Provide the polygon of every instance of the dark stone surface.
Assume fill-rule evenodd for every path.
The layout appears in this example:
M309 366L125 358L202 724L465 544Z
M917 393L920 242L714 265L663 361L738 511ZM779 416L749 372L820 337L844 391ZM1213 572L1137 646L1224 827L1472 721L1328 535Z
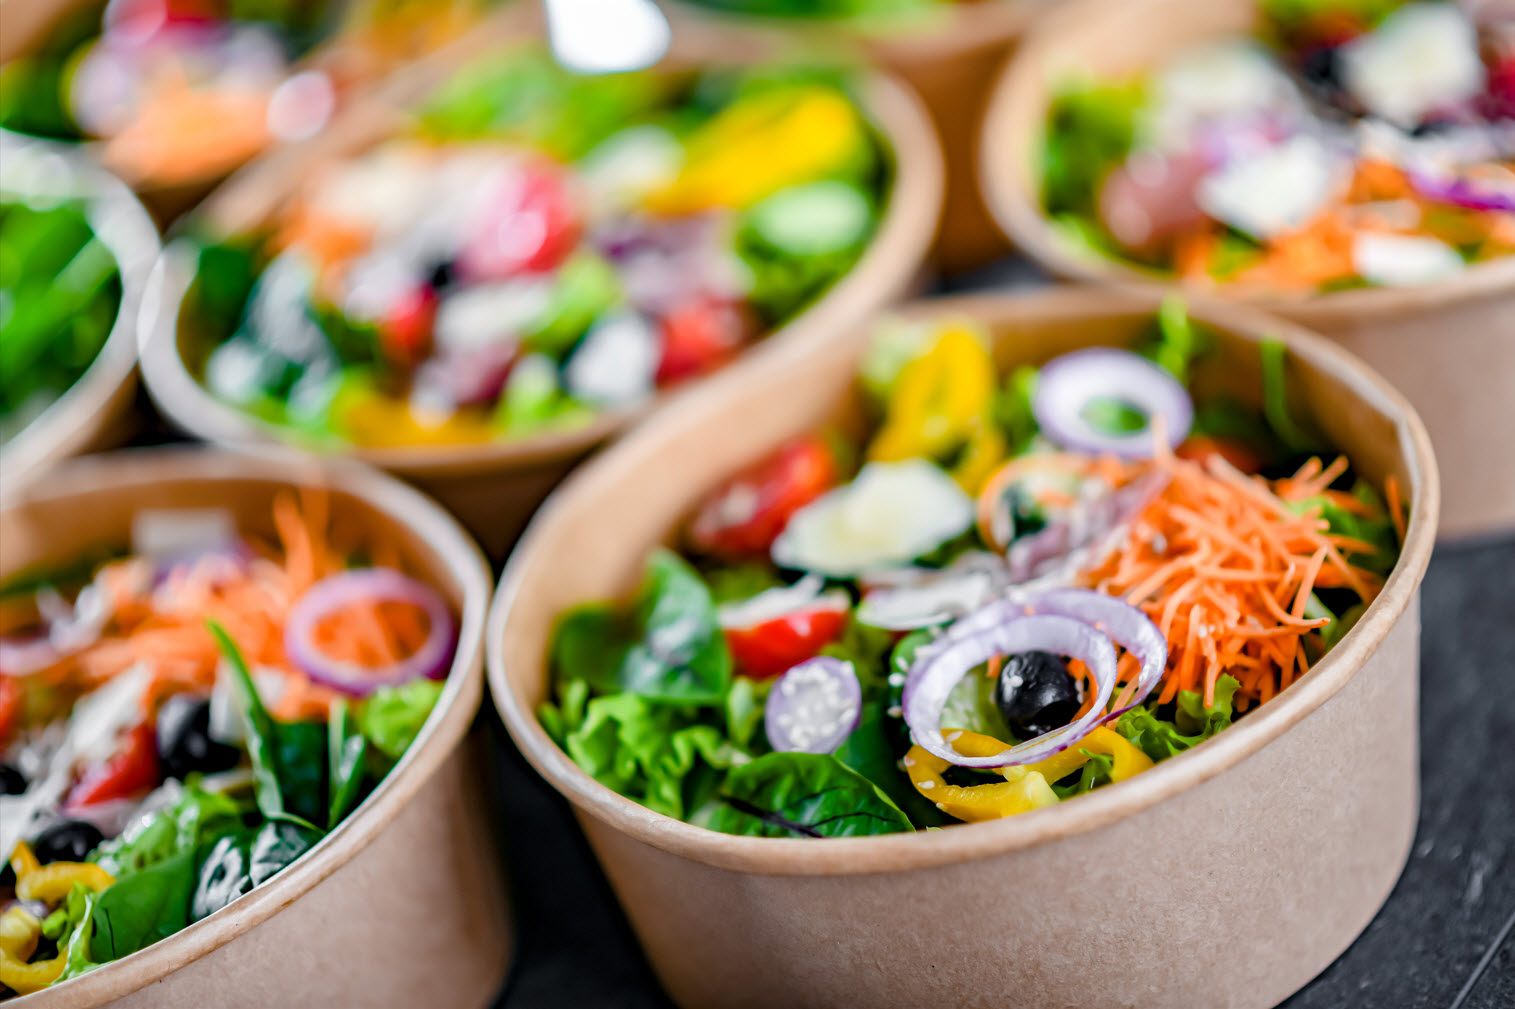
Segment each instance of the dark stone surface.
M1420 822L1410 862L1383 910L1353 946L1315 981L1284 1004L1287 1009L1513 1009L1515 1002L1515 702L1515 542L1438 550L1423 591L1422 690L1422 794ZM507 854L516 888L519 946L516 962L496 1009L666 1009L670 1004L655 983L629 928L566 807L505 740L500 747L508 835Z

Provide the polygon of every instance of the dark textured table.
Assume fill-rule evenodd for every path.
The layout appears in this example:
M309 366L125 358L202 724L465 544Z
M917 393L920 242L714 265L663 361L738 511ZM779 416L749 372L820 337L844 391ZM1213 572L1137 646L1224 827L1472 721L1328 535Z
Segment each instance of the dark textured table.
M1421 805L1418 831L1409 863L1385 906L1356 943L1322 975L1284 1004L1289 1009L1515 1009L1515 680L1515 541L1438 550L1430 566L1422 598ZM514 883L519 944L515 964L497 1003L497 1009L665 1009L669 1007L565 803L526 764L495 722L508 833L505 850ZM967 279L962 287L1036 283L1035 272L1013 263Z

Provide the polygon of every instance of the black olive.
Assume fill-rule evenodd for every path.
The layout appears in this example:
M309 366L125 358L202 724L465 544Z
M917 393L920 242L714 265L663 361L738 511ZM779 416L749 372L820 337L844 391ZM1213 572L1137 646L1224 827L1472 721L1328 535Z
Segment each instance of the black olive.
M433 288L439 290L447 288L452 282L454 270L454 264L448 260L440 260L432 269L428 278L428 284Z
M995 702L1012 730L1023 740L1045 733L1068 723L1076 714L1080 705L1075 683L1064 662L1056 655L1041 651L1029 651L1008 656L1004 661L995 691Z
M55 862L82 862L105 839L102 833L94 824L81 820L63 820L52 825L39 834L32 846L38 861L43 864Z
M27 788L27 781L19 769L9 763L0 763L0 794L7 795L18 795L24 793Z
M1322 46L1307 53L1303 58L1300 70L1305 79L1313 84L1327 88L1333 88L1339 85L1340 81L1339 73L1340 65L1337 57L1338 51L1335 47Z
M192 772L211 773L228 770L236 766L241 755L237 748L212 739L210 735L210 700L186 695L177 695L164 704L157 715L156 740L160 764L166 776L182 779Z

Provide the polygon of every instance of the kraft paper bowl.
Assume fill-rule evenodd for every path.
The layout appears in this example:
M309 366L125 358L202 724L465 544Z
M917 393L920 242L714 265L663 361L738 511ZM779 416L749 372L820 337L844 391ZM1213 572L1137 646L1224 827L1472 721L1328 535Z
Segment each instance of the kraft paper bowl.
M1327 335L1367 362L1404 393L1423 419L1435 447L1446 493L1439 532L1447 539L1515 533L1515 453L1495 449L1515 441L1515 255L1476 266L1452 280L1419 288L1350 290L1324 294L1272 295L1215 287L1213 296L1247 302ZM1255 19L1256 0L1077 0L1040 23L1029 35L995 87L983 130L981 180L991 210L1013 242L1045 268L1063 277L1139 289L1173 285L1176 281L1074 247L1051 226L1040 201L1043 127L1051 98L1073 72L1118 80L1154 68L1193 46L1246 33Z
M946 160L948 187L932 257L946 272L959 272L985 263L1006 252L1006 244L986 208L977 173L979 129L989 89L1003 61L1029 23L1060 0L974 0L944 3L921 14L920 20L870 25L865 19L820 20L797 17L763 17L719 11L682 0L662 0L679 43L712 54L746 52L756 47L779 52L795 50L845 53L883 67L900 76L921 95L942 142Z
M743 351L742 359L761 358L791 346L808 347L825 343L907 289L917 278L937 217L943 188L940 149L919 101L907 86L876 72L863 78L860 104L895 159L892 189L872 242L853 268L808 308ZM581 458L655 407L688 391L688 384L668 391L634 409L603 412L582 427L523 438L471 445L350 449L348 455L392 472L431 493L461 519L493 557L502 558L538 504ZM180 306L192 279L194 257L190 249L170 245L154 270L143 314L143 375L148 392L163 414L184 431L203 440L228 444L269 444L289 436L209 394L186 362L204 357L205 340L181 319ZM406 119L392 103L368 102L355 108L312 146L284 151L252 167L211 198L203 209L205 222L217 233L233 234L252 229L270 217L314 163L359 152L392 134ZM473 55L500 40L486 35L473 39ZM417 74L436 81L443 68L431 65Z
M1383 380L1333 345L1304 331L1224 304L1204 304L1193 315L1218 329L1235 391L1257 388L1257 339L1275 333L1287 343L1291 390L1364 474L1376 482L1393 473L1408 489L1413 509L1401 560L1360 624L1305 677L1216 738L1131 780L1065 804L1002 820L905 835L827 840L749 838L715 833L656 814L592 780L552 743L534 716L547 688L546 656L553 620L570 605L628 594L639 580L647 550L669 539L695 503L722 480L792 437L855 414L854 373L867 331L714 387L668 411L572 477L533 522L505 571L485 633L491 689L509 732L534 767L569 799L657 973L676 1003L690 1009L765 1007L1221 1007L1255 1009L1273 1005L1306 983L1349 945L1386 898L1409 854L1417 810L1418 587L1431 552L1439 497L1428 437L1410 407ZM919 302L902 310L910 318L968 317L992 330L1001 365L1041 361L1081 346L1129 342L1158 306L1152 296L1065 289L1026 297L976 296Z
M273 1007L411 1009L446 991L449 1005L480 1008L493 1001L511 953L508 910L488 794L468 734L482 698L482 633L489 593L489 572L476 546L441 508L404 484L362 467L179 448L128 451L71 462L32 487L0 497L0 578L34 566L64 564L92 550L127 543L132 513L143 508L227 508L245 528L272 536L271 500L276 490L303 485L328 487L334 523L392 540L409 569L447 597L459 615L459 642L439 705L408 753L367 800L312 850L264 885L162 942L64 983L5 1004L20 1009L187 1009L200 1006L253 1009Z
M150 218L125 185L81 155L77 149L0 130L0 192L9 198L44 200L80 199L86 202L91 226L113 254L121 277L121 300L113 327L96 358L77 381L0 449L0 474L7 489L31 481L61 459L122 442L131 425L125 422L136 389L138 309L152 264L159 252L158 234Z

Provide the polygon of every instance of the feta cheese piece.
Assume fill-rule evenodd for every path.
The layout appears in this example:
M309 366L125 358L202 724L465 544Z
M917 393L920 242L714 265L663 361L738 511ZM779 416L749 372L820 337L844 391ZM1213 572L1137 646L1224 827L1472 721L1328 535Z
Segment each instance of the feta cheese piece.
M1179 58L1157 75L1153 85L1152 121L1149 125L1153 140L1162 150L1187 149L1193 142L1195 130L1202 124L1237 119L1254 119L1271 114L1290 120L1303 109L1303 100L1296 85L1265 50L1255 42L1238 40L1199 47Z
M1304 226L1324 205L1343 180L1342 164L1320 139L1307 135L1298 135L1252 158L1231 163L1202 178L1197 195L1200 206L1208 215L1260 240Z
M1449 278L1463 271L1467 265L1455 249L1435 238L1364 232L1354 237L1352 252L1354 269L1368 282L1385 287L1404 287L1424 285Z
M841 577L911 562L968 529L974 518L974 501L938 466L919 458L895 462L868 463L851 483L830 491L794 514L772 547L772 559L782 567Z
M629 312L615 315L601 322L590 331L568 361L564 373L565 387L571 396L587 403L609 407L630 405L644 398L652 392L661 351L658 335L645 317Z
M634 207L644 196L669 184L677 175L684 161L684 148L668 129L647 123L617 132L596 146L577 167L578 183L587 204L588 215L595 220L606 218Z
M551 298L551 281L535 278L464 287L443 298L438 308L434 328L434 339L440 352L462 353L512 339L546 312Z
M1480 57L1477 30L1465 13L1454 4L1418 2L1405 5L1389 16L1373 31L1343 46L1339 53L1345 88L1372 114L1409 130L1436 109L1459 105L1483 91L1486 71Z

